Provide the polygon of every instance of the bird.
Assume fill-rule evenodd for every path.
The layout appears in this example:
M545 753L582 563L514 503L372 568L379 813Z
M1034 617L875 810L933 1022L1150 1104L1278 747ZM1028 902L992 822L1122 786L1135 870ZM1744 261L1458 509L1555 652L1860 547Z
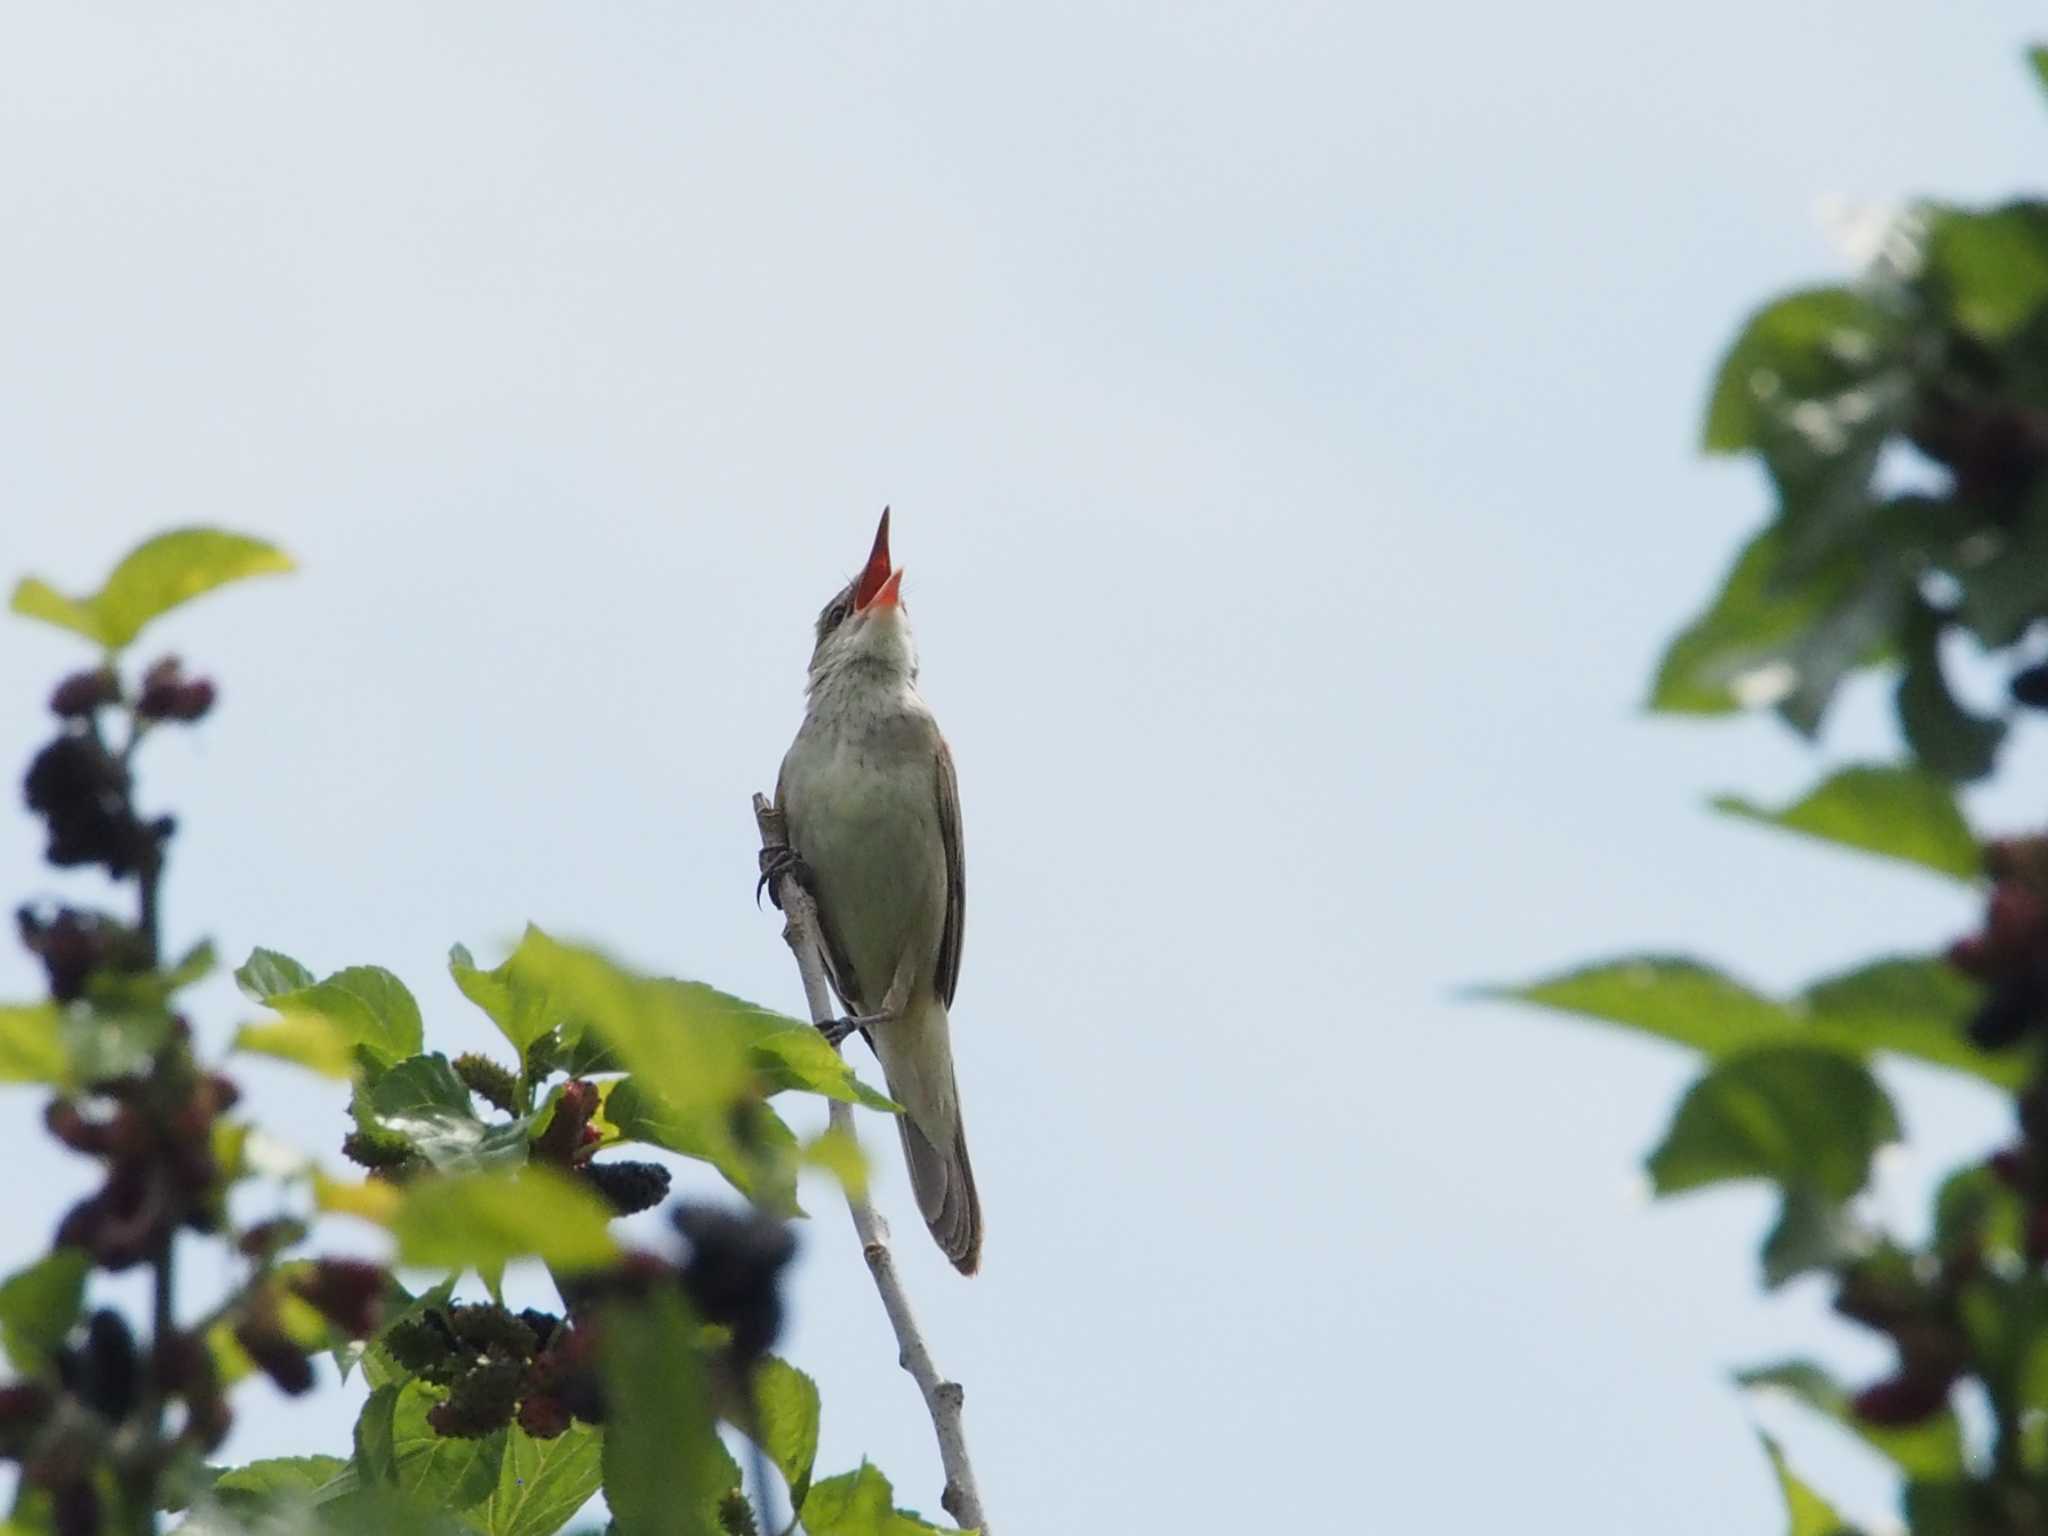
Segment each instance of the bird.
M976 1273L984 1223L967 1146L950 1040L950 1014L960 970L964 923L964 864L957 778L951 751L919 689L917 653L901 593L903 571L890 563L888 509L884 508L866 565L819 611L808 672L804 718L779 772L775 797L788 833L787 865L771 867L764 880L791 872L814 898L827 975L848 1015L822 1027L835 1045L857 1029L867 1039L881 1066L890 1096L903 1108L897 1122L916 1204L940 1250L961 1274Z

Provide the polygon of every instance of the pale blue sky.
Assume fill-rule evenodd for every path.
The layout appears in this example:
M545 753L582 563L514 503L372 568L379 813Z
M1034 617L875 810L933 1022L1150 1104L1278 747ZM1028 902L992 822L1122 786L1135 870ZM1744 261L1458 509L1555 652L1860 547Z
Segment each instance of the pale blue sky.
M902 1218L903 1259L944 1365L964 1379L990 1518L1022 1532L1307 1530L1772 1531L1775 1494L1726 1368L1822 1340L1857 1369L1878 1361L1807 1293L1758 1302L1751 1254L1766 1202L1729 1194L1647 1209L1632 1172L1689 1069L1676 1053L1453 999L1458 986L1635 947L1691 948L1774 985L1961 929L1969 900L1932 883L1711 822L1705 792L1789 793L1819 768L1769 723L1698 728L1637 714L1653 655L1764 509L1756 475L1694 458L1697 410L1715 353L1754 301L1842 266L1815 214L1823 197L2002 196L2040 166L2048 113L2018 60L2031 6L1876 3L1503 7L370 4L7 5L0 61L0 566L83 588L147 531L205 521L277 538L305 569L167 621L160 639L221 680L223 707L199 735L151 748L148 789L185 822L168 890L171 935L396 968L427 1001L432 1039L457 1050L487 1039L440 969L450 941L488 951L529 919L783 1007L801 1002L774 920L754 911L748 793L768 786L797 717L811 614L857 561L887 500L933 703L957 750L972 884L956 1049L990 1231L982 1278L960 1281ZM789 1354L821 1379L827 1469L872 1455L908 1503L936 1510L936 1459L848 1232L822 1191L797 1283ZM0 745L25 760L43 688L76 649L16 621L0 646ZM1945 1156L2000 1133L1989 1101L1900 1072L1909 1126ZM342 1448L338 1396L272 1413L256 1390L233 1453ZM0 1195L26 1252L85 1177L37 1146ZM341 1134L341 1094L251 1065L262 1111L326 1152ZM1886 1504L1870 1465L1817 1434L1797 1448L1863 1514ZM18 809L0 820L8 894L77 886L36 869L36 829ZM1835 745L1882 748L1883 710L1871 689L1851 699ZM1931 1162L1904 1163L1886 1199L1909 1217ZM886 1129L874 1124L887 1208L906 1210ZM217 985L205 1026L221 1039L241 1006ZM0 1095L18 1148L39 1104Z

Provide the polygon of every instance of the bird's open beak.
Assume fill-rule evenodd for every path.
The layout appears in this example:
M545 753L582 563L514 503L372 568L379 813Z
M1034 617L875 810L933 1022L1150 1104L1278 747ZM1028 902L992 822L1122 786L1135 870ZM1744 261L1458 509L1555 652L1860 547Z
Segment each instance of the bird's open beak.
M898 592L902 572L892 570L888 543L889 511L886 507L881 516L870 557L855 585L854 596L855 610L859 612L877 604L891 606L900 603Z
M886 578L870 600L860 608L860 612L897 607L901 605L900 586L904 572L901 568L895 568Z

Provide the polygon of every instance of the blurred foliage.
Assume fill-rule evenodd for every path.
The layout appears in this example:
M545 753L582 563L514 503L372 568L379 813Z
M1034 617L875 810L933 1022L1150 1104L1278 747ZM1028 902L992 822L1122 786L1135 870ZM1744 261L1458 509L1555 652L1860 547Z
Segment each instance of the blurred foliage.
M1763 1284L1823 1275L1840 1316L1887 1341L1894 1364L1875 1380L1847 1388L1813 1361L1788 1361L1739 1373L1744 1393L1780 1395L1856 1438L1896 1468L1904 1525L1917 1536L2019 1536L2048 1528L2048 831L1980 840L1954 788L1989 776L2023 714L2048 702L2048 277L2048 203L2027 199L1979 210L1926 202L1895 217L1864 269L1848 282L1796 291L1765 304L1741 329L1713 379L1703 437L1709 453L1753 455L1774 494L1771 518L1744 546L1705 609L1669 643L1651 688L1653 710L1700 716L1769 708L1806 737L1816 737L1845 679L1868 669L1890 674L1906 762L1843 766L1780 810L1731 793L1713 801L1728 816L1976 885L1986 897L1983 925L1939 956L1884 956L1780 999L1759 994L1710 965L1680 956L1630 957L1487 993L1624 1027L1693 1049L1704 1061L1646 1166L1660 1197L1738 1180L1775 1189L1781 1214L1760 1249ZM2009 1096L2018 1129L1942 1182L1923 1242L1886 1230L1865 1201L1876 1153L1903 1133L1891 1097L1870 1068L1882 1056L1969 1076ZM1793 1536L1828 1536L1851 1528L1765 1438ZM1956 676L2002 676L2006 700L1989 707L1958 696ZM2028 61L2048 87L2048 53Z
M157 729L198 724L217 705L216 687L168 656L137 670L125 652L147 625L192 598L245 577L292 569L279 550L244 536L194 528L148 540L95 593L73 598L34 578L16 587L14 610L89 639L101 654L51 694L56 733L30 763L24 789L58 866L95 866L133 898L133 916L72 906L21 909L20 936L48 977L48 996L0 1006L0 1082L45 1088L48 1134L98 1167L102 1186L61 1216L49 1248L0 1277L0 1344L15 1375L0 1383L0 1457L18 1470L7 1533L153 1532L168 1513L196 1535L554 1536L602 1495L620 1536L736 1536L761 1529L904 1535L941 1529L898 1507L875 1468L815 1478L821 1407L812 1379L769 1351L783 1322L782 1273L794 1255L797 1170L820 1167L858 1188L864 1164L844 1135L800 1144L773 1101L798 1092L894 1112L809 1025L694 982L648 976L534 928L491 970L457 945L448 964L455 991L491 1020L507 1050L450 1057L429 1047L428 1011L395 974L364 963L320 975L294 957L258 947L233 975L257 1013L233 1029L229 1058L264 1056L348 1085L350 1112L331 1140L361 1174L346 1174L259 1120L222 1062L208 1061L176 994L215 968L210 944L168 961L158 951L160 884L176 822L138 805L139 750ZM347 1448L226 1468L211 1461L233 1425L239 1385L258 1375L294 1398L360 1371L369 1391ZM674 1162L703 1164L737 1197L671 1206L671 1237L650 1248L625 1243L613 1223L666 1201ZM325 1219L346 1217L385 1234L385 1262L308 1255ZM95 1272L147 1271L153 1302L145 1319L89 1304ZM558 1310L511 1309L501 1293L506 1266L543 1265L560 1295ZM189 1296L193 1242L220 1250L201 1272L233 1277L216 1297ZM753 1442L780 1485L746 1485L732 1448ZM670 1161L616 1156L635 1145Z

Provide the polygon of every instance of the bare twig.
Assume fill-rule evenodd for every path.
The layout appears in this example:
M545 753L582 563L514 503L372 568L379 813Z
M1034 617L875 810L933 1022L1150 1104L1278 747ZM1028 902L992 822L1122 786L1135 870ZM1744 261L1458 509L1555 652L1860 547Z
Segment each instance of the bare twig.
M947 1482L940 1503L960 1527L988 1532L964 1436L962 1386L940 1376L915 1318L892 1257L884 1223L867 1200L848 1189L847 1202L863 1253L899 1345L899 1363L914 1378L930 1413ZM810 898L797 881L786 874L778 879L776 894L786 918L784 936L796 957L812 1021L821 1025L836 1017L817 941L817 918ZM782 814L758 793L752 801L762 840L762 869L788 846ZM829 1109L831 1127L850 1138L854 1135L851 1106L835 1100Z

